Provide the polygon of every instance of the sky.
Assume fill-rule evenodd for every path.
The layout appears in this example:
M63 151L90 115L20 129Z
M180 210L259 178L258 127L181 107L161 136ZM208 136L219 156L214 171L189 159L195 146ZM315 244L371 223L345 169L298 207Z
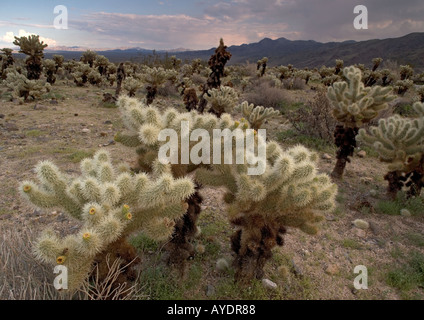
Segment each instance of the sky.
M194 0L153 0L149 1L113 0L2 0L0 4L0 47L13 47L14 36L25 36L36 33L50 47L76 46L94 49L104 49L138 47L147 49L166 50L181 48L194 50L209 49L219 44L219 39L223 38L226 46L257 42L265 38L277 39L282 37L292 40L313 40L321 42L378 39L399 37L414 32L424 32L424 0L231 0L214 0L210 1ZM365 5L368 10L368 30L356 30L353 24L355 18L354 9L356 5ZM58 14L54 14L54 8L59 5L66 6L68 13L68 29L55 29L54 21Z

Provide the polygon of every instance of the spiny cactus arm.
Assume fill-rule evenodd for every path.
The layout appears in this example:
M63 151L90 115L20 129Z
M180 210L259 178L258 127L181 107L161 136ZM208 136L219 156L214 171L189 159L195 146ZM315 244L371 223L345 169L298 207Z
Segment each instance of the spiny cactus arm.
M30 202L39 207L49 209L56 207L60 207L66 210L71 215L77 218L80 216L81 204L77 201L69 194L67 189L68 185L68 180L66 176L62 174L54 164L48 161L43 161L36 168L37 176L42 185L38 185L32 182L22 182L19 188L23 196Z
M141 142L138 135L126 135L121 133L117 133L114 138L114 141L118 142L124 145L125 146L135 148L140 146L141 144Z

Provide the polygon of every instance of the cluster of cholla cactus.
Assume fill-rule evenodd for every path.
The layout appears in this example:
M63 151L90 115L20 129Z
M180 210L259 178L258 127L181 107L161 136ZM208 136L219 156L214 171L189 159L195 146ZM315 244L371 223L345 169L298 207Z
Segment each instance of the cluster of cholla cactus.
M210 105L210 109L209 112L216 115L217 117L221 117L225 113L231 113L237 104L239 99L237 92L233 88L226 86L221 86L220 88L212 89L207 92L209 93L205 95L205 99L207 100Z
M43 94L51 91L51 85L40 80L29 80L26 76L15 71L7 72L7 77L5 81L6 86L11 90L13 98L18 100L22 102L26 102L32 100L37 100L41 98Z
M235 110L240 111L243 116L247 119L249 123L251 128L257 131L261 128L263 124L267 119L275 117L281 113L273 108L266 108L262 106L254 106L254 104L250 104L246 101L241 104L237 106Z
M143 173L133 174L127 169L114 167L107 152L98 151L92 159L86 159L81 162L81 176L73 177L63 173L53 163L46 161L40 162L36 168L39 183L24 180L19 187L21 194L30 202L37 207L46 209L61 208L72 218L81 221L81 228L77 233L63 236L50 229L46 230L35 243L35 252L38 259L44 262L66 266L68 270L68 285L70 290L78 289L89 276L94 264L104 262L107 254L125 261L125 266L136 258L135 250L126 243L126 237L132 232L141 231L153 239L164 240L172 235L176 221L185 213L188 207L186 201L194 192L194 183L189 179L174 179L170 173L170 168L159 163L155 165L151 175ZM99 265L99 277L105 276L101 270L107 269L105 265ZM127 270L127 277L132 278L133 271Z
M232 248L236 255L235 263L236 271L236 279L241 281L263 277L263 268L267 260L272 257L272 249L278 245L283 245L283 235L288 227L298 228L309 234L316 234L318 230L317 223L323 220L323 215L335 208L335 196L337 192L337 187L326 174L317 174L317 166L318 156L301 146L284 151L276 142L267 142L261 141L266 147L266 159L259 159L258 164L265 169L265 173L261 175L248 175L249 166L247 160L251 155L246 148L244 164L224 165L213 164L211 170L201 168L196 173L196 180L206 185L225 187L227 193L224 198L228 206L227 214L230 220L238 229L232 237ZM256 135L256 142L259 147L260 135Z
M213 150L213 129L219 129L223 130L228 129L232 131L237 128L244 130L249 127L248 123L235 121L227 114L219 118L211 114L202 115L195 111L180 113L174 109L168 109L163 112L152 106L148 107L141 102L135 99L121 96L117 103L121 110L123 122L128 132L124 134L118 134L114 139L126 146L135 148L138 155L138 166L132 169L136 172L143 171L149 173L152 169L152 163L159 157L171 157L171 159L161 159L171 161L172 174L176 178L186 177L194 171L212 162L212 152L206 150ZM188 201L189 207L184 218L177 222L176 230L171 240L166 247L169 254L168 263L176 265L184 272L187 260L196 254L192 243L197 231L196 223L201 210L200 205L202 201L199 191L201 187ZM202 146L199 150L199 142L192 142L190 138L196 129L202 129L206 131L211 139L202 138ZM177 140L165 141L159 139L159 134L165 129L172 129L178 134ZM165 146L170 147L169 155L161 155L159 150ZM184 138L188 140L188 144L183 146Z
M392 88L383 88L379 86L369 87L366 88L361 80L363 75L360 70L352 66L344 69L343 74L349 82L338 82L328 89L328 97L334 108L333 115L337 121L342 124L336 127L335 134L335 143L338 148L337 157L337 162L332 174L333 177L342 178L346 164L350 161L349 157L353 155L356 144L356 136L359 130L362 126L378 116L379 112L388 107L388 102L392 101L395 97L389 94Z
M13 44L19 46L21 50L18 52L28 55L28 57L25 62L27 70L27 76L29 80L37 80L40 78L43 68L42 60L44 56L43 50L48 46L42 41L40 42L38 35L31 35L27 37L15 37Z
M203 86L203 91L199 102L198 109L201 113L203 113L207 104L206 95L208 95L209 90L214 89L221 87L221 80L224 76L225 68L226 63L232 58L232 54L227 51L227 46L224 45L223 39L220 39L220 44L213 54L208 62L211 72L207 80L207 84Z
M378 127L371 127L368 134L364 129L359 130L358 140L374 148L378 153L381 161L389 164L388 167L389 171L384 178L389 182L388 190L388 194L393 197L405 186L408 187L408 196L418 196L424 186L424 103L416 102L413 107L418 116L414 118L403 118L397 115L379 121Z

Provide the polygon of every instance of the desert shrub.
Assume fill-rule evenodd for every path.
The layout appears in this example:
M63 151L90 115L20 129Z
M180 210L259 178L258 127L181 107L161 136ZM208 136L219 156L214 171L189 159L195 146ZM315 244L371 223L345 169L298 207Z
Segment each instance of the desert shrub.
M284 104L290 104L292 101L287 93L283 90L275 87L268 81L259 81L257 80L253 82L251 86L253 89L252 91L244 92L243 99L255 105L263 106L267 108L273 108L279 111Z
M174 84L170 81L168 80L163 86L159 87L158 91L158 95L165 97L174 97L179 95L179 93L177 89Z
M300 133L313 137L316 137L325 140L329 142L333 142L333 136L337 123L332 114L333 107L327 97L325 91L318 91L314 99L307 104L302 106L296 110L289 112L287 116L294 129Z

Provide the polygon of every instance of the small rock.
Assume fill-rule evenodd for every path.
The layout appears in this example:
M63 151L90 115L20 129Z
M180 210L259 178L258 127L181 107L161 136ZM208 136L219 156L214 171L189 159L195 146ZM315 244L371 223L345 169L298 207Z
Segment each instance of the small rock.
M298 267L294 261L293 259L292 261L292 271L296 277L301 278L303 277L303 273L301 269Z
M373 181L373 179L368 177L363 177L360 179L361 183L363 183L367 185L371 184Z
M329 154L325 153L322 155L322 159L325 160L331 160L332 158Z
M361 238L365 238L366 237L366 233L365 230L360 229L356 229L356 235Z
M101 132L100 135L102 137L106 137L108 134L105 132Z
M91 133L91 130L86 128L84 129L82 129L81 132L85 134L87 134Z
M277 284L268 279L263 279L262 282L263 286L267 289L276 290L277 288Z
M369 192L370 196L375 197L379 194L378 193L377 190L373 189L372 188Z
M366 151L362 150L357 153L358 157L363 158L365 158L367 154Z
M210 207L206 206L201 206L201 211L204 211L208 209Z
M207 285L205 295L206 293L207 298L208 297L214 296L216 291L214 286L210 285Z
M74 114L75 117L78 117L80 115L78 114Z
M402 209L400 212L401 215L406 217L410 217L412 215L410 211L407 209Z
M112 125L113 124L112 121L108 120L103 123L106 125Z
M45 106L36 104L34 107L34 110L45 111L49 109Z
M333 264L330 265L329 264L325 270L325 273L329 275L335 275L339 273L339 267L337 265Z
M9 132L10 131L19 131L19 130L16 124L8 122L6 122L4 126L4 129Z
M355 288L354 288L351 290L352 294L357 295L359 291Z
M380 230L376 223L372 222L369 222L369 227L371 231L372 231L374 235L378 235L380 232Z

